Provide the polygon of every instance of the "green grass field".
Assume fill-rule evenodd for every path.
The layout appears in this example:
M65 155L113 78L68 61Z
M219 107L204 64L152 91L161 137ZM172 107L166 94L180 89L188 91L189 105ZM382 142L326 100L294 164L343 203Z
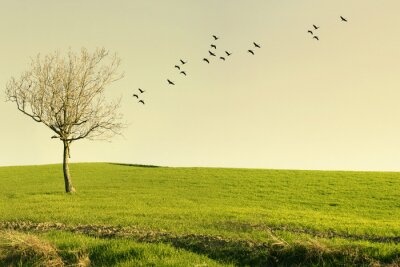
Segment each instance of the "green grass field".
M274 170L203 168L173 168L101 163L71 164L71 175L78 193L71 195L63 193L62 169L60 165L9 167L0 167L0 225L3 230L12 229L22 232L28 232L54 245L65 262L72 264L77 262L75 255L85 254L94 266L129 266L144 265L165 266L292 265L371 265L400 264L400 173Z

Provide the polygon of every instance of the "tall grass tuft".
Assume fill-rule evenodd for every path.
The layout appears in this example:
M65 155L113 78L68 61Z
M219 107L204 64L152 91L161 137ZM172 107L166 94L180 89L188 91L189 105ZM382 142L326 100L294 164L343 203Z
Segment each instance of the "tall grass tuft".
M0 231L0 261L8 266L9 265L20 265L24 266L26 265L38 267L44 266L47 267L62 267L64 264L56 249L53 245L46 241L41 240L37 237L33 235L12 231Z

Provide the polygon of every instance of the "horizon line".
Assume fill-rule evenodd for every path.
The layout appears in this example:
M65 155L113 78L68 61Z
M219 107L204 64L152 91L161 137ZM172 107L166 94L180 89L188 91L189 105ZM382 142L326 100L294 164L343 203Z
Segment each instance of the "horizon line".
M212 166L167 166L150 164L136 163L116 162L112 162L100 161L98 162L76 162L70 163L70 165L89 164L106 164L123 165L132 167L155 168L193 168L216 169L234 169L257 170L264 170L287 171L300 171L331 172L367 172L372 173L376 172L383 173L400 173L400 170L372 170L350 169L307 169L285 168L249 167L234 167L228 166L230 167ZM28 167L41 166L58 165L62 165L62 163L50 163L44 164L33 164L11 165L0 165L0 168L15 167Z

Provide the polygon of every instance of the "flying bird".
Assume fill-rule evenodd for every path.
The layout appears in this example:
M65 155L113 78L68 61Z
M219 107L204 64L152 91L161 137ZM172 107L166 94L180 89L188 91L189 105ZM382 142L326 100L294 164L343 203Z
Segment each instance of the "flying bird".
M177 65L173 66L178 69L179 71L180 69L181 68Z
M186 77L186 72L185 71L181 71L180 73L185 75Z
M139 98L137 94L133 94L134 97Z
M138 88L138 89L140 93L144 93L146 91L141 89L142 88Z
M341 20L345 22L347 22L347 19L342 16L340 16Z
M252 54L253 56L254 54L254 52L252 50L248 50L248 52Z
M313 39L315 39L319 41L319 40L318 36L314 36Z
M260 45L256 44L258 43L253 42L253 43L256 48L260 48Z
M320 27L317 26L313 24L314 29L316 30L320 28Z
M207 58L203 58L203 61L207 62L209 64L210 63L208 59Z
M226 55L229 56L233 53L229 53L228 51L225 51Z
M183 65L187 63L187 61L185 62L184 60L180 59L180 61Z
M313 34L314 33L310 30L308 30L308 34L309 32L312 36Z
M217 49L216 45L212 44L211 43L211 47L215 49Z
M215 35L212 35L214 39L214 40L218 40L220 38Z
M139 103L142 103L144 106L145 102L142 100L140 100Z
M209 54L212 56L216 56L213 52L209 51Z
M221 56L220 59L225 61L225 58Z
M174 82L170 81L172 80L167 79L168 83L171 85L175 85Z

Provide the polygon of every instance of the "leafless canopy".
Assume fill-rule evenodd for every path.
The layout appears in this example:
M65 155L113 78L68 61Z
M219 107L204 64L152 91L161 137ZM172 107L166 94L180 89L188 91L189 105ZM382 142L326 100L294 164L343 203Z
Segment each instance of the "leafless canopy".
M44 124L56 133L56 137L67 143L84 138L93 139L106 139L121 132L123 125L120 121L122 117L118 112L120 102L105 102L104 90L106 86L123 77L117 71L121 60L115 55L111 55L104 49L98 49L92 53L83 48L78 54L71 51L64 58L57 52L42 57L39 53L32 61L30 70L22 74L20 78L11 78L6 87L6 94L7 100L15 102L19 110L36 121Z

